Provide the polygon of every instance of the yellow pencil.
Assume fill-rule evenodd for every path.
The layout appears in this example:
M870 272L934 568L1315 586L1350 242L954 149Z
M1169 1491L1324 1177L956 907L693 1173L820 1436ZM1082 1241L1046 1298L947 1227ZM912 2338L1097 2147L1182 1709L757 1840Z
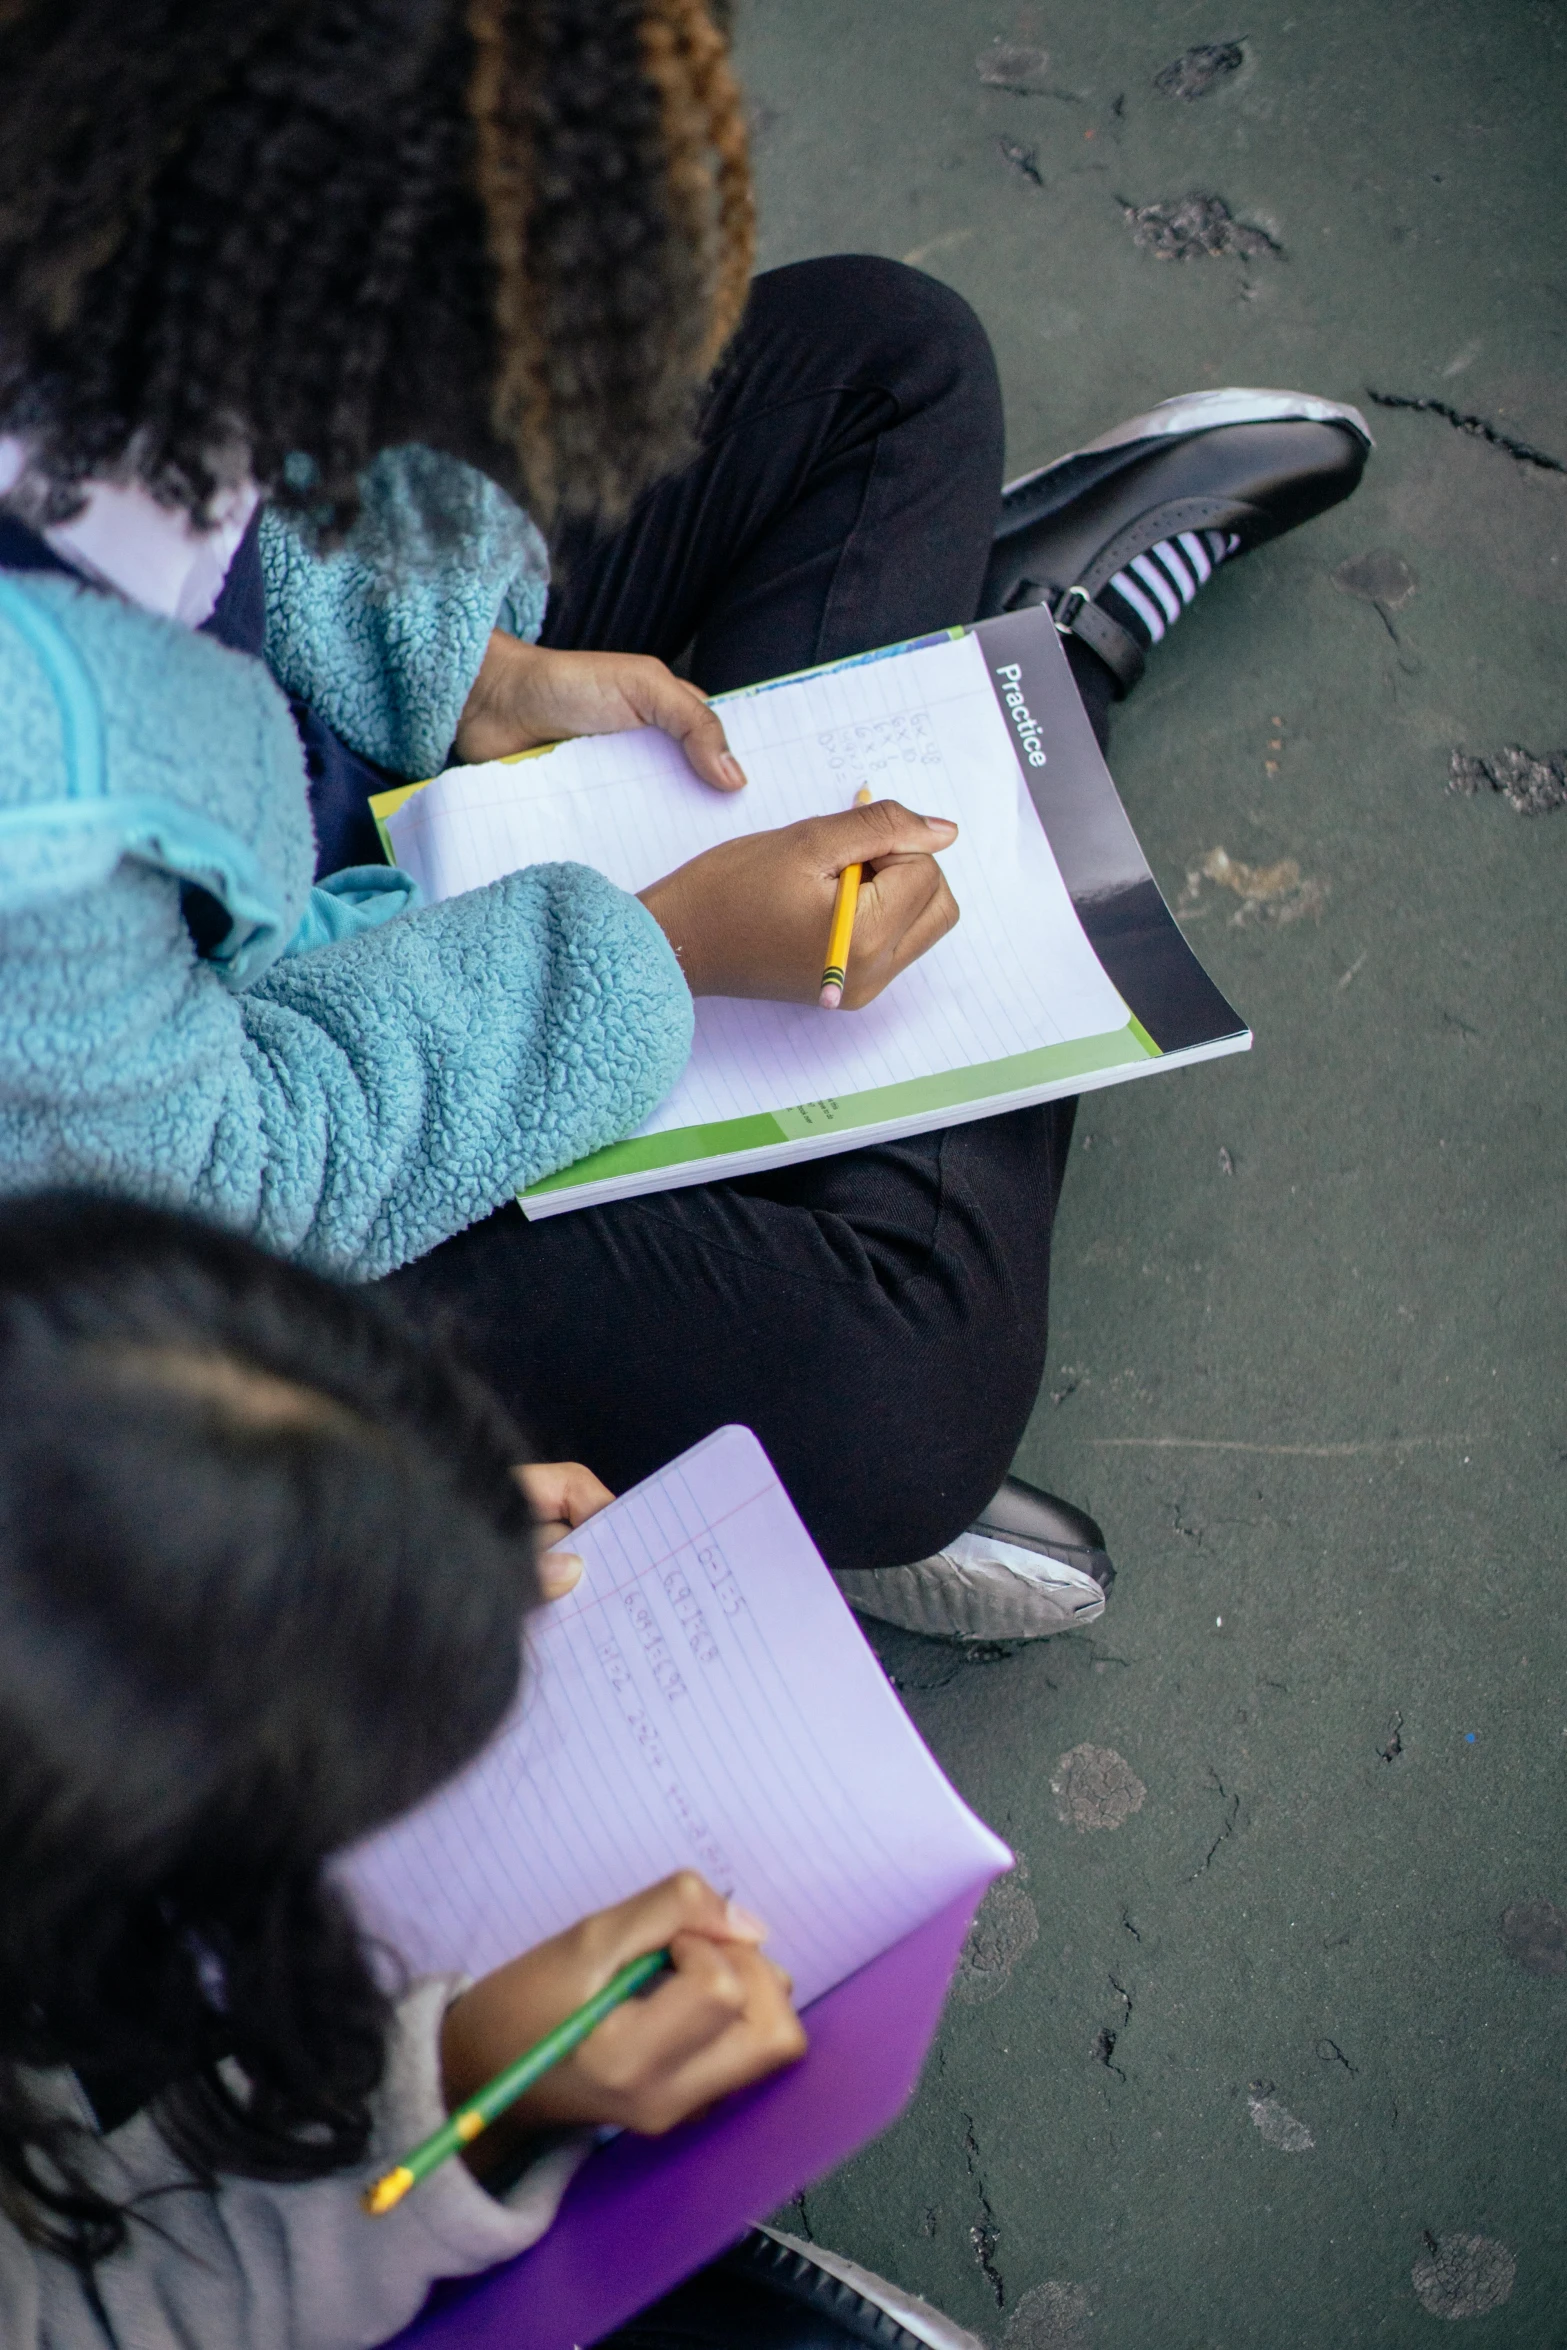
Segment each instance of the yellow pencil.
M847 964L863 870L859 862L844 867L839 876L831 921L819 1001L822 1008L833 1009L839 1006L845 986ZM872 796L869 786L862 786L855 796L855 805L870 804Z

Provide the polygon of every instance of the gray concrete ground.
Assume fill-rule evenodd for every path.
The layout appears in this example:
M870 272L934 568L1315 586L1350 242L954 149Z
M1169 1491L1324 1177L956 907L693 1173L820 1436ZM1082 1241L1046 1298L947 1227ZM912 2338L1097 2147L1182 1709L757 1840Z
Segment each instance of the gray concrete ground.
M999 349L1017 470L1187 386L1278 383L1360 400L1380 441L1361 494L1334 515L1222 575L1162 649L1119 721L1112 761L1161 883L1258 1039L1252 1057L1089 1099L1058 1235L1050 1371L1018 1465L1102 1516L1122 1577L1095 1633L980 1662L899 1634L880 1641L887 1666L952 1776L1023 1856L1018 1878L993 1900L916 2105L899 2129L808 2196L796 2221L925 2291L1006 2350L1231 2350L1425 2343L1456 2317L1477 2343L1567 2345L1566 1644L1559 1593L1567 1450L1562 1380L1563 922L1567 816L1448 792L1449 753L1567 744L1567 289L1560 224L1567 10L1549 0L1257 0L1230 16L1206 0L741 0L739 50L755 107L765 263L853 248L915 259L973 300ZM1272 245L1180 261L1139 248L1123 206L1212 194ZM1161 91L1154 78L1196 44L1235 42L1242 62L1195 98Z

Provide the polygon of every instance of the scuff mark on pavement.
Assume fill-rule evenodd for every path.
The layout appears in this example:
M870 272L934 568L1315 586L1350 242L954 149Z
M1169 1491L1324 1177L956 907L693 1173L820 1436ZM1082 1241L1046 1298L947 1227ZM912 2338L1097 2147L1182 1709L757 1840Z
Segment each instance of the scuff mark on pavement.
M1567 749L1538 758L1521 746L1512 745L1491 756L1472 757L1454 749L1450 761L1449 792L1474 797L1487 789L1502 794L1516 813L1529 816L1552 812L1567 804Z
M1202 892L1206 880L1233 891L1241 900L1240 908L1229 917L1229 927L1248 927L1261 922L1286 925L1308 915L1319 920L1328 895L1328 886L1313 877L1303 877L1297 860L1288 857L1265 866L1255 866L1231 857L1221 844L1189 870L1175 909L1178 919L1188 923L1204 918L1212 908Z
M1018 97L1043 96L1069 104L1082 104L1085 93L1064 88L1049 81L1050 54L1044 48L997 38L974 62L981 83Z
M998 2311L1005 2307L1005 2284L994 2257L1001 2239L980 2166L980 2155L972 2115L965 2115L964 2151L969 2175L974 2184L978 2202L978 2214L968 2230L978 2264L993 2294Z
M983 2004L995 1998L1006 1988L1016 1964L1038 1939L1038 1915L1033 1901L1015 1878L1005 1877L993 1884L984 1897L961 1953L953 1986L953 1996L960 2004Z
M1401 1731L1403 1718L1401 1711L1396 1709L1390 1734L1380 1751L1382 1762L1391 1766L1404 1752Z
M902 256L903 263L910 267L923 267L932 257L950 252L971 240L976 232L971 227L945 232L917 246Z
M1367 386L1367 396L1373 404L1384 408L1434 414L1467 435L1481 440L1522 464L1542 470L1567 474L1567 463L1511 436L1483 417L1459 411L1449 403L1429 397L1393 394L1379 391Z
M1511 2297L1516 2277L1516 2258L1502 2242L1479 2235L1449 2234L1439 2238L1427 2230L1424 2249L1412 2265L1411 2282L1423 2308L1433 2316L1456 2319L1482 2315L1504 2304Z
M1513 1905L1504 1912L1500 1927L1500 1936L1505 1954L1525 1971L1539 1977L1560 1977L1567 1972L1567 1913L1547 1898L1536 1898Z
M1315 2139L1308 2126L1290 2113L1277 2099L1272 2082L1258 2081L1250 2083L1247 2101L1250 2118L1266 2144L1286 2153L1302 2153L1315 2149Z
M1262 228L1237 222L1222 198L1210 193L1194 192L1182 198L1137 205L1122 197L1115 198L1132 230L1134 244L1161 260L1182 260L1199 257L1251 257L1267 252L1283 258L1283 246Z
M1003 2337L1003 2350L1086 2350L1092 2310L1088 2290L1073 2281L1052 2280L1030 2290L1017 2302Z
M997 39L974 61L979 78L986 85L1021 95L1042 93L1049 87L1046 79L1050 62L1049 52L1043 48Z
M1466 1435L1412 1437L1379 1441L1320 1444L1273 1444L1243 1440L1169 1436L1089 1438L1089 1444L1099 1449L1176 1449L1233 1452L1271 1456L1333 1459L1399 1452L1431 1445L1470 1443L1478 1440Z
M1198 99L1240 69L1244 61L1244 50L1239 42L1196 44L1154 76L1154 86L1164 95L1190 102Z
M1391 549L1375 549L1340 563L1330 575L1334 585L1346 593L1390 611L1400 610L1410 602L1418 590L1418 578L1409 565Z
M1373 607L1395 645L1402 643L1391 615L1408 604L1418 590L1419 581L1410 566L1391 550L1377 549L1339 564L1330 575L1333 586Z
M1118 1828L1145 1803L1146 1788L1117 1750L1084 1743L1061 1755L1051 1780L1051 1788L1056 1797L1058 1818L1082 1831Z

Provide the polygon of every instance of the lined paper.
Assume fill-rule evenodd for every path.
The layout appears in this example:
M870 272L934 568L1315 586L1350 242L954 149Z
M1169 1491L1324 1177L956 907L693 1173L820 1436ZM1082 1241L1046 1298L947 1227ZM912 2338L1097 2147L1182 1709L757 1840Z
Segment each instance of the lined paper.
M726 797L699 783L670 739L650 729L573 741L537 757L452 770L404 803L387 825L398 862L439 900L531 863L570 859L634 891L723 840L847 807L863 784L922 813L952 816L962 830L941 861L963 915L956 929L862 1011L825 1014L815 1007L704 997L697 1005L696 1043L685 1073L639 1133L652 1134L770 1112L963 1069L1054 1044L1124 1031L1130 1015L1086 939L1018 768L976 638L964 637L722 699L727 734L751 781L743 793Z
M794 1976L796 2003L805 2004L1010 1863L1010 1854L951 1789L898 1703L752 1433L724 1428L577 1531L572 1544L585 1560L582 1584L530 1620L524 1691L511 1719L459 1781L348 1857L342 1871L366 1921L417 1972L462 1969L476 1975L682 1866L693 1866L773 1926L769 1952Z

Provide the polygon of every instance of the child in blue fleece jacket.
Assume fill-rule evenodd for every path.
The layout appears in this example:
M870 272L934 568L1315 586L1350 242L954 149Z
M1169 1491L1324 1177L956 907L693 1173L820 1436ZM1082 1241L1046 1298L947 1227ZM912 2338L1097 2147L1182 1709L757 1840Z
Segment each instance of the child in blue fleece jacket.
M1046 1342L1050 1231L1070 1138L1071 1104L1052 1104L766 1174L527 1223L514 1192L639 1126L681 1069L700 993L814 1000L839 871L865 864L846 1016L958 919L937 858L954 828L890 801L727 843L630 897L579 865L539 865L432 908L382 858L365 803L380 780L630 725L668 730L708 788L744 786L706 695L962 622L976 613L996 518L1003 429L993 355L972 311L937 282L878 259L815 260L748 282L751 218L741 102L704 0L366 0L12 0L0 40L0 1191L73 1182L203 1214L313 1269L386 1282L411 1317L439 1321L550 1458L584 1460L622 1489L726 1420L754 1427L856 1607L969 1637L1045 1635L1101 1610L1108 1563L1091 1519L1010 1484L984 1535L984 1575L945 1552L997 1500L1035 1400ZM847 1430L882 1475L848 1473Z

